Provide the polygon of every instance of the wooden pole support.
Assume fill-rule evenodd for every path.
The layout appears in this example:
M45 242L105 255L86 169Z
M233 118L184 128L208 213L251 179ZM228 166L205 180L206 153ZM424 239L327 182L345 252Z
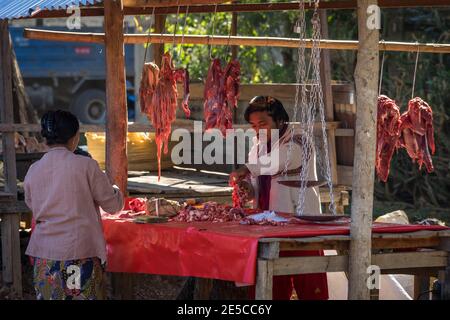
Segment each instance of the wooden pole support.
M127 157L126 153L127 135L127 119L126 90L125 73L124 50L123 25L123 9L121 0L107 1L104 3L105 7L105 34L106 68L106 101L107 105L106 116L106 171L111 180L118 186L125 195L127 192Z
M273 278L273 264L274 264L273 260L266 260L258 259L257 264L257 277L255 297L256 300L272 300Z
M379 53L378 49L379 37L379 30L374 26L368 26L369 17L368 6L377 5L377 0L358 0L358 22L359 44L355 74L357 111L356 116L355 149L353 176L351 220L350 232L351 236L349 256L349 300L362 299L369 300L370 292L366 282L368 276L367 269L371 263L371 236L373 200L375 154L376 136L377 96L379 65Z
M15 214L1 215L0 213L1 223L2 251L3 281L8 284L12 284L15 295L22 298L22 277L19 226L19 213ZM12 59L12 54L11 41L8 28L8 22L5 20L0 21L0 107L1 119L3 123L14 123L14 118L12 88L12 69L11 65ZM17 199L17 182L15 145L14 132L2 133L3 156L5 183L5 192L12 194L12 199Z

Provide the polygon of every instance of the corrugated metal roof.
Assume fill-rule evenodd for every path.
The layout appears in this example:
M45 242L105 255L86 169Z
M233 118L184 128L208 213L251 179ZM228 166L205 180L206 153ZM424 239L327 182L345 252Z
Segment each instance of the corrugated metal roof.
M71 6L86 6L96 4L103 3L103 0L0 0L0 20L9 19L15 19L19 18L30 17L34 13L39 10L50 10L66 9Z

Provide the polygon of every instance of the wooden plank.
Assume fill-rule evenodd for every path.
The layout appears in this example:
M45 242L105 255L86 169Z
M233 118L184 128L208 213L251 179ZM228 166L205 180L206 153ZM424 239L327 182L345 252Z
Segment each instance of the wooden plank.
M12 193L8 192L0 191L0 203L3 202L11 202L15 201L16 197L16 195Z
M106 66L106 101L107 105L106 116L106 171L111 180L125 193L127 189L127 157L126 153L127 137L127 114L125 72L124 53L123 22L123 13L122 0L108 1L104 3L105 9L105 44Z
M41 126L37 124L16 124L11 123L7 124L0 124L0 132L41 132ZM154 132L154 128L150 124L140 123L132 123L127 125L128 129L128 132ZM172 129L176 129L181 128L185 129L191 132L194 132L194 121L190 120L176 119L172 125ZM80 125L80 132L105 132L105 126L101 125ZM340 122L328 122L326 125L327 130L336 130ZM247 124L237 124L233 125L233 129L248 129L252 127ZM319 134L321 127L321 123L315 123L315 134ZM295 127L300 130L299 126ZM298 131L299 133L302 131Z
M2 276L4 284L11 285L15 295L20 298L22 297L22 269L21 260L20 239L19 230L20 216L17 212L16 214L0 215L2 252Z
M219 4L216 9L214 5L189 6L189 13L234 12L255 12L294 11L298 10L298 2L282 2L278 3L270 2L265 3L251 3L229 4ZM450 5L449 0L380 0L378 5L382 8L403 8L426 7L444 7ZM65 18L69 17L73 14L61 9L59 10L43 10L22 19L55 18ZM356 0L343 0L338 1L332 1L320 2L319 7L323 9L352 9L356 8ZM124 10L125 15L151 15L154 9L150 7L125 7ZM79 9L81 17L98 16L103 16L103 7L83 7ZM173 14L177 13L178 7L156 7L154 14L159 15ZM184 5L179 7L179 12L185 12L186 6ZM314 3L306 2L305 6L308 10Z
M149 35L147 34L124 34L124 40L126 44L163 43L206 45L258 46L267 47L275 47L298 48L298 38L258 37L207 35L187 35L159 34L153 33ZM54 31L25 28L23 34L25 38L39 40L70 42L102 43L106 42L104 33L65 32L63 31ZM383 51L408 52L416 52L419 50L423 53L450 53L450 44L422 43L411 43L386 41L379 43L378 50ZM319 45L320 49L339 50L358 50L358 41L348 40L336 40L322 39ZM306 39L306 48L312 48L313 43L311 39Z
M323 272L330 272L347 271L348 267L348 256L312 256L308 257L298 257L280 258L274 261L274 268L273 275L305 274Z
M258 259L257 264L257 275L255 293L255 300L272 300L273 281L274 269L274 260L266 260Z
M259 252L258 253L258 257L261 259L271 260L279 258L280 246L279 242L269 242L267 243L260 243L258 247Z
M348 271L349 263L349 256L312 256L310 257L298 257L280 258L274 261L274 275L301 274L324 272L333 272ZM448 253L443 251L431 251L427 252L388 253L378 254L371 255L372 264L378 266L384 271L393 270L415 268L427 268L434 267L445 268L447 265ZM364 281L367 277L367 273L364 273Z
M183 5L187 6L188 5L208 5L222 3L230 0L123 0L123 5L126 7L136 7L140 8L145 7L175 7Z
M12 202L0 202L0 215L13 214L15 214L30 213L31 211L27 206L24 201L14 201Z
M301 238L267 238L258 240L261 243L279 242L281 251L304 250L348 250L349 248L350 236L319 236L321 237ZM413 235L415 234L395 234L396 237L383 238L382 235L374 234L372 241L372 249L396 249L429 248L437 248L444 249L440 245L443 239L439 237L437 232L434 233Z

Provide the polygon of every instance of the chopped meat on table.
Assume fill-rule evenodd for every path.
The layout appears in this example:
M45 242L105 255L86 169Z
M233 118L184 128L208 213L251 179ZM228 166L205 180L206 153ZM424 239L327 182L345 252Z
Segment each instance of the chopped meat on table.
M147 63L144 65L140 89L140 103L142 112L146 114L155 130L156 143L157 147L158 171L158 182L161 174L161 153L163 145L164 147L164 153L168 154L168 145L172 122L176 119L176 113L178 94L177 87L177 83L184 82L184 97L181 106L187 118L191 114L188 106L189 92L189 75L187 69L175 69L173 63L172 59L169 53L165 53L162 58L161 69L155 63Z
M207 221L215 223L219 222L240 221L245 215L244 210L240 208L235 208L227 205L215 203L217 202L206 202L201 208L188 205L180 211L178 215L170 219L170 221L187 222L192 222Z
M205 130L217 128L221 131L223 136L226 136L226 130L232 128L233 122L233 108L236 108L239 96L240 74L240 64L236 59L229 62L225 69L222 68L220 59L214 59L209 68L204 90L204 106Z

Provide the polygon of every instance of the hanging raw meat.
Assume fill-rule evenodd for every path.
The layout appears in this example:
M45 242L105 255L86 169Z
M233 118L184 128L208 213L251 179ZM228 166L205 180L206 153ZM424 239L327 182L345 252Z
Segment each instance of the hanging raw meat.
M424 163L428 173L432 172L434 169L432 162L431 155L435 153L435 148L433 122L433 115L431 107L426 102L417 96L416 98L410 100L408 104L408 110L401 115L399 129L401 133L398 143L398 147L406 148L408 154L414 162L419 163L419 169L421 169Z
M234 208L244 208L248 200L247 193L241 188L237 182L232 179L230 179L229 184L233 188L232 195L232 204Z
M176 112L178 95L177 88L177 83L184 83L184 97L182 103L182 108L187 118L191 114L188 106L189 92L189 75L187 69L175 69L171 57L169 53L165 53L162 58L161 69L154 63L146 63L144 66L140 89L140 103L142 112L146 114L155 129L155 136L157 148L158 170L158 182L161 174L161 152L164 144L164 153L167 154L169 137L171 132L171 125L176 117Z
M384 95L378 96L377 117L377 133L376 156L376 169L377 175L382 182L386 182L389 174L391 160L399 139L400 113L399 108L393 100Z
M209 68L204 90L204 106L205 130L216 128L220 130L225 137L226 135L226 130L232 128L232 122L233 114L232 109L237 107L237 103L239 95L240 73L240 63L236 60L230 61L225 69L222 69L220 59L214 59Z

